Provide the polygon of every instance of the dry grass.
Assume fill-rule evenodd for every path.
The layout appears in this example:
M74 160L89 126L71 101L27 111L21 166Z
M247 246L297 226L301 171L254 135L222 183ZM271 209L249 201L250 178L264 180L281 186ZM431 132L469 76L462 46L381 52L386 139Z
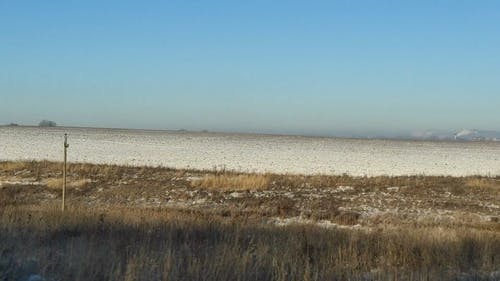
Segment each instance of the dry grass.
M329 230L308 226L275 227L232 220L225 220L205 214L175 211L171 210L74 208L63 214L56 207L14 207L0 209L0 280L26 280L29 274L39 274L50 280L292 280L496 280L494 271L500 269L500 234L496 232L465 229L421 228L386 228L368 232L336 229Z
M241 174L237 175L227 174L216 174L212 175L206 175L201 179L195 180L192 182L192 186L210 189L231 190L260 190L264 189L269 186L270 181L271 177L269 175L255 174Z
M9 161L7 162L0 162L0 170L9 171L16 171L21 170L28 166L28 162L16 161Z
M496 185L500 178L476 177L403 176L399 177L359 177L323 175L306 176L302 175L249 174L215 170L211 171L179 170L156 167L136 167L69 163L68 200L83 204L94 204L101 207L111 205L153 207L187 206L221 214L255 219L300 217L315 220L325 220L344 225L359 224L372 227L381 223L391 225L410 224L427 225L435 219L434 225L449 223L459 226L483 228L486 222L496 222L500 216L499 200L500 190ZM43 161L39 162L0 162L0 205L24 205L53 203L60 200L61 192L62 163ZM464 220L464 214L471 219Z
M84 189L89 186L89 185L92 181L89 179L76 179L78 180L72 179L68 179L67 182L67 188L72 189ZM63 182L62 178L49 178L44 181L45 185L50 189L56 190L60 190L62 188Z
M48 280L361 280L500 280L493 272L500 268L499 178L471 177L460 178L415 176L405 177L370 177L245 174L222 171L175 170L163 168L81 164L70 164L68 168L68 212L60 213L61 163L43 162L0 162L0 179L19 183L0 185L0 280L26 280L29 273L41 274ZM277 227L271 223L274 218L311 218L312 224ZM347 227L326 229L314 225L317 221L327 220ZM339 191L339 186L351 187L345 191ZM33 186L22 182L38 182ZM371 215L370 208L378 211Z
M497 179L480 177L471 177L466 180L466 185L469 187L475 188L490 189L500 189L500 183Z

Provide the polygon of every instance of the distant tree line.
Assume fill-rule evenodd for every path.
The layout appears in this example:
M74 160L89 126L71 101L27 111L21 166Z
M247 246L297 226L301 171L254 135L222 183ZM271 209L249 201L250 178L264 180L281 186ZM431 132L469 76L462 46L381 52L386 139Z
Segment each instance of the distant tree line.
M57 126L56 122L48 120L43 120L37 125L40 127L55 127Z
M56 127L57 125L57 123L53 121L43 119L45 120L40 121L38 124L39 127ZM4 126L14 127L21 126L18 123L12 122L5 125Z

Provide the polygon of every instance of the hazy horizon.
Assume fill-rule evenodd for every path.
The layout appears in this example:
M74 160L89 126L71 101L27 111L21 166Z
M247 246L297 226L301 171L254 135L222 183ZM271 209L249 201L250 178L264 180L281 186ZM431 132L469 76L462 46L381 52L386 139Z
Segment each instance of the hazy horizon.
M500 103L500 28L500 3L493 1L420 1L416 3L325 1L311 3L288 1L216 2L152 1L147 3L130 1L49 1L0 1L0 124L14 123L35 125L44 118L65 126L239 132L333 136L396 136L418 131L474 129L499 131L500 117L497 107Z
M38 124L22 124L14 122L10 122L5 124L0 124L0 127L5 126L35 127L48 128L79 128L120 130L159 131L184 132L195 133L247 134L279 135L288 136L321 137L367 139L422 140L440 140L451 140L454 134L462 131L477 130L480 132L494 132L496 136L496 140L500 138L500 131L496 130L485 130L474 128L466 128L442 130L434 129L394 132L389 130L383 131L361 131L357 132L351 131L332 131L329 133L320 132L316 133L308 133L289 131L276 132L274 131L249 131L234 129L220 130L198 129L172 128L158 128L136 127L101 127L91 126L65 125L57 124L57 126L51 127L41 126ZM431 133L431 135L425 135Z

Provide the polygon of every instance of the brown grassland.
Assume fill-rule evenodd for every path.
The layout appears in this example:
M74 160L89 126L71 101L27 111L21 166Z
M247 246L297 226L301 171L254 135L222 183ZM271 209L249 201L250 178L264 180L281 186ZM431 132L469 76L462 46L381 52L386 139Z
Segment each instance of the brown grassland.
M67 212L60 211L61 163L42 162L0 162L0 280L34 280L38 274L44 280L500 280L500 178L416 176L398 177L353 177L349 176L250 174L216 170L207 171L177 170L165 168L83 164L70 164L68 168Z

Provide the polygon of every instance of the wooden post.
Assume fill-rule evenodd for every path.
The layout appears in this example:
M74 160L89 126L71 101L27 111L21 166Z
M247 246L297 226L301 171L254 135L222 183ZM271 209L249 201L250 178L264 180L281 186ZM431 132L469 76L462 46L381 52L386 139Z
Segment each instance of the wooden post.
M67 169L67 149L69 146L69 144L67 142L67 134L64 134L64 158L63 177L62 196L62 211L66 210L65 209L65 195L66 191L67 177L66 173Z

